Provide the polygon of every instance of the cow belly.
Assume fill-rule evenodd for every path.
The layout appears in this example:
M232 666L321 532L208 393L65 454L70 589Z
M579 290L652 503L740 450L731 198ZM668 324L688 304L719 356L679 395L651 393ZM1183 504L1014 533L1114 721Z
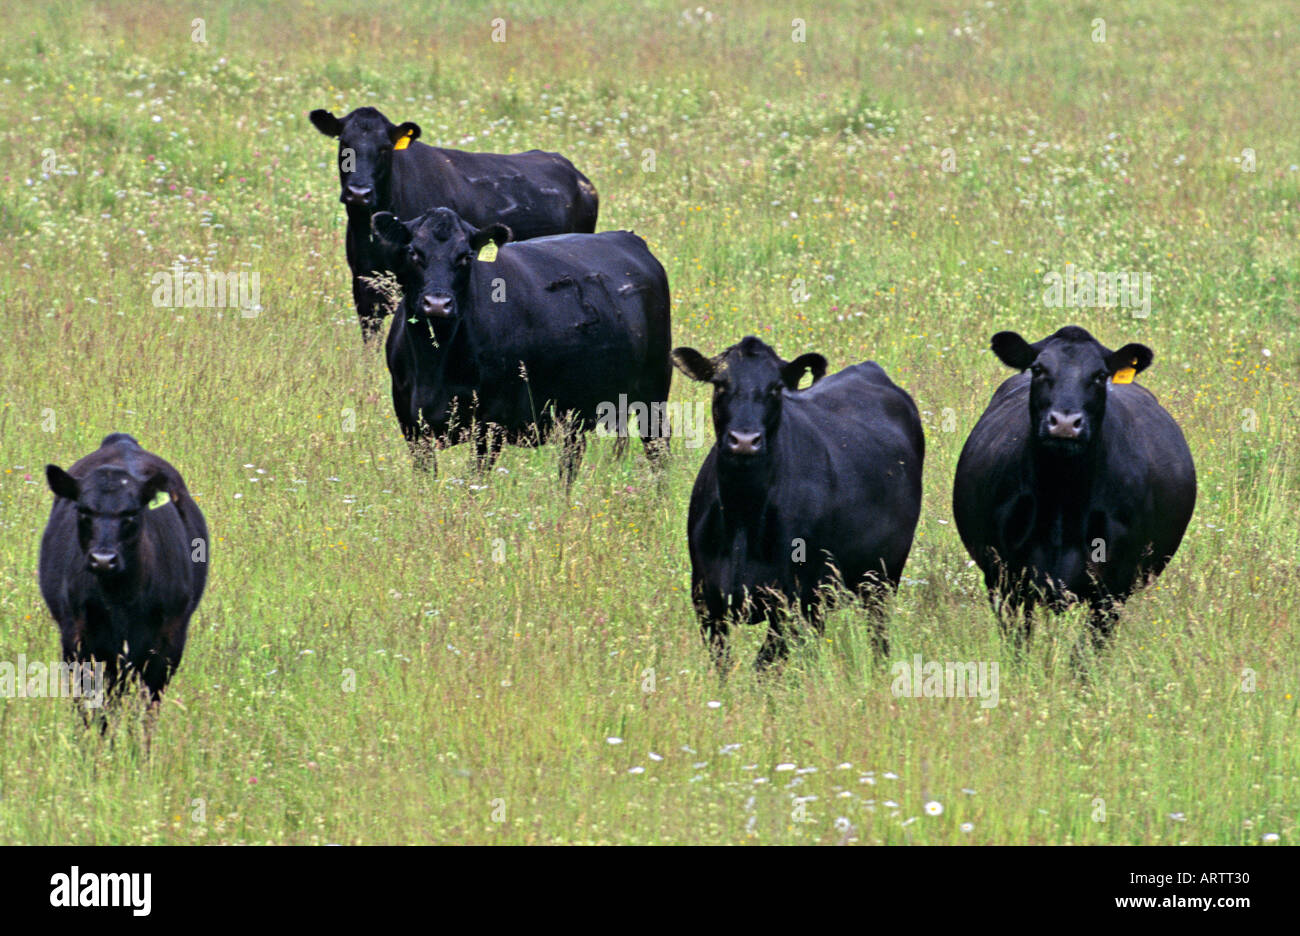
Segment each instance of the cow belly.
M746 617L751 622L762 619L770 608L780 607L782 600L797 602L797 598L781 585L782 575L772 566L756 567L752 562L742 566L726 561L714 560L701 581L701 594L714 616L735 615L748 605Z
M736 613L749 601L748 619L753 621L762 617L767 607L778 602L780 594L792 599L788 565L766 558L756 542L751 543L752 531L743 528L727 530L715 513L711 522L706 522L700 532L703 538L712 539L711 546L692 556L697 594L708 606L712 616L719 617Z
M1089 574L1086 554L1082 549L1064 548L1052 550L1037 549L1033 552L1025 570L1029 579L1041 592L1045 599L1051 602L1063 601L1067 592L1080 599L1088 600L1097 589Z

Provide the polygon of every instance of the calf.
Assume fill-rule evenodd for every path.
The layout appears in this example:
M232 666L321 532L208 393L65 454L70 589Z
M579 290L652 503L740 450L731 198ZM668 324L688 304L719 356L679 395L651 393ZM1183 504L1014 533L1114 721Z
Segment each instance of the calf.
M996 333L991 348L1003 363L1023 372L1004 380L962 448L952 493L956 524L966 549L982 570L995 611L1023 609L1026 620L1017 637L1028 638L1035 604L1059 610L1079 600L1091 605L1094 642L1103 644L1114 626L1117 604L1162 570L1175 553L1192 514L1197 492L1193 459L1179 427L1148 390L1130 381L1152 363L1152 350L1134 342L1112 352L1082 328L1071 325L1032 345L1014 332Z
M41 592L59 628L65 663L103 663L108 698L115 698L129 679L140 678L154 705L182 657L190 618L199 603L206 581L208 535L204 518L174 466L141 448L133 437L117 433L105 437L99 449L76 462L67 472L52 464L45 467L48 484L56 497L42 540L38 563ZM167 499L151 510L152 502L161 494Z
M481 468L491 467L502 441L536 446L559 416L567 417L564 474L571 480L581 454L585 430L594 428L601 403L617 403L621 394L662 414L670 385L670 299L666 273L642 239L628 231L564 235L510 244L511 230L497 223L480 230L443 207L405 224L388 212L374 215L374 229L392 251L404 302L390 329L386 348L396 414L418 463L431 464L433 445L452 444L472 435ZM656 457L659 449L648 425L639 429L648 454ZM484 249L499 251L493 260L475 258Z
M372 240L371 215L389 211L408 221L435 207L448 207L479 228L497 220L509 226L517 240L556 234L595 231L599 197L589 180L561 155L536 150L510 155L463 152L420 144L421 127L409 121L396 126L374 107L362 107L340 119L327 110L313 110L309 118L322 134L339 139L340 198L347 211L346 252L353 279L353 293L364 338L376 334L388 309L388 298L369 279L391 269L387 256Z
M837 579L867 603L873 618L873 640L881 655L887 652L880 601L899 583L920 513L924 438L917 407L874 361L859 363L823 379L828 362L819 354L805 354L788 363L758 338L749 337L710 360L689 347L672 351L673 362L687 377L713 385L713 413L716 441L701 467L691 495L688 522L693 597L704 637L723 666L730 619L767 623L767 635L756 662L760 670L788 655L781 617L784 605L796 605L820 633L825 586ZM812 385L797 389L805 370L812 371Z

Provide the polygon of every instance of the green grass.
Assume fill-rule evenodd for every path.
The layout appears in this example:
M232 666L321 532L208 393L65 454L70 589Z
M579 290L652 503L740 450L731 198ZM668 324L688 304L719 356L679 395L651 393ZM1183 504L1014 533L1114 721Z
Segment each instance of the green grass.
M807 12L807 42L793 43L788 4L730 4L707 23L684 4L459 4L229 3L207 13L205 46L191 42L192 6L111 1L26 7L0 39L0 580L0 660L56 658L58 641L36 585L37 544L51 504L43 464L70 465L111 430L128 431L181 469L212 527L211 578L147 757L129 718L111 744L84 735L66 702L0 699L0 843L636 842L1133 843L1294 843L1300 794L1296 436L1300 246L1300 80L1291 3L1127 4L1108 15L1092 3L822 3ZM741 632L734 677L720 683L699 643L690 602L684 515L703 449L678 449L662 478L596 440L569 500L556 479L555 449L508 451L484 488L471 476L464 446L444 456L438 480L413 474L392 412L382 351L361 348L344 255L333 146L305 120L310 108L365 105L421 123L426 141L472 149L563 151L602 192L601 228L635 228L666 265L674 295L674 341L712 353L753 332L789 358L816 349L838 367L877 359L923 410L929 447L919 536L889 620L893 660L999 661L1001 703L893 697L889 667L871 661L862 612L842 609L777 678L759 683L748 669L762 635ZM1197 511L1180 552L1158 584L1129 603L1112 649L1081 683L1068 658L1084 623L1077 612L1044 623L1024 661L1011 659L951 521L950 488L959 448L1005 370L985 349L992 332L1012 327L1034 340L1072 321L1112 346L1142 340L1157 360L1141 378L1184 427L1201 477ZM149 280L183 256L190 268L261 273L263 314L153 308ZM1069 263L1081 270L1149 271L1156 291L1149 319L1118 309L1046 309L1042 278ZM673 399L704 402L706 391L677 379ZM494 16L507 18L507 42L490 41ZM1090 41L1095 17L1106 16L1107 42Z

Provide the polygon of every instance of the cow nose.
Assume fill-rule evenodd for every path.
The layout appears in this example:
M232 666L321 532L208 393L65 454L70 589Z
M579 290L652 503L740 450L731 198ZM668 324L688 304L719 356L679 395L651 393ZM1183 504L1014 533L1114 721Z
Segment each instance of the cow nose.
M449 317L451 310L451 298L443 295L425 295L422 299L422 309L425 315L436 317Z
M116 566L117 560L117 554L114 552L105 552L91 551L89 554L89 563L91 571L100 572L110 571Z
M757 454L762 448L762 432L745 433L729 430L726 439L727 448L731 454L744 455Z
M1082 412L1067 413L1053 410L1048 413L1048 431L1050 436L1055 438L1070 439L1078 438L1082 432L1084 417Z
M368 186L359 186L348 184L345 188L343 202L350 204L365 204L369 202L372 191L372 187Z

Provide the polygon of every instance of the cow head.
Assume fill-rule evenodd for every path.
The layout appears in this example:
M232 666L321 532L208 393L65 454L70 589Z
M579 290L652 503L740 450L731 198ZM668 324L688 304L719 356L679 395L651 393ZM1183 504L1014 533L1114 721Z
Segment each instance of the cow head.
M479 251L490 241L499 246L508 242L512 235L509 228L501 224L493 224L481 229L474 228L448 208L437 208L410 222L403 222L390 212L376 213L372 218L372 228L392 257L392 268L402 288L407 314L432 320L456 319L466 303L471 267Z
M1085 330L1076 326L1068 326L1031 345L1015 332L999 332L992 337L991 348L1002 362L1013 368L1030 371L1030 413L1031 437L1038 446L1060 454L1077 454L1083 452L1099 431L1104 417L1110 380L1119 371L1129 367L1139 373L1154 360L1151 348L1132 342L1113 352L1102 345Z
M47 482L53 493L74 503L77 515L78 544L89 572L102 579L129 577L137 567L143 516L160 491L175 496L181 481L160 469L142 479L116 465L101 465L79 480L57 466L49 463L46 467Z
M768 460L777 435L785 394L797 390L805 371L811 370L814 383L826 374L827 362L819 353L803 354L790 363L781 359L773 349L756 337L749 336L717 356L709 359L690 347L679 347L670 354L674 365L684 374L694 380L711 383L714 388L712 408L719 458L726 464L734 466L762 464Z
M377 206L379 195L388 191L394 150L404 148L421 135L421 127L410 121L395 125L376 109L362 106L341 119L326 110L313 110L309 115L312 122L321 133L339 140L338 154L341 186L340 200L346 205L373 209Z

